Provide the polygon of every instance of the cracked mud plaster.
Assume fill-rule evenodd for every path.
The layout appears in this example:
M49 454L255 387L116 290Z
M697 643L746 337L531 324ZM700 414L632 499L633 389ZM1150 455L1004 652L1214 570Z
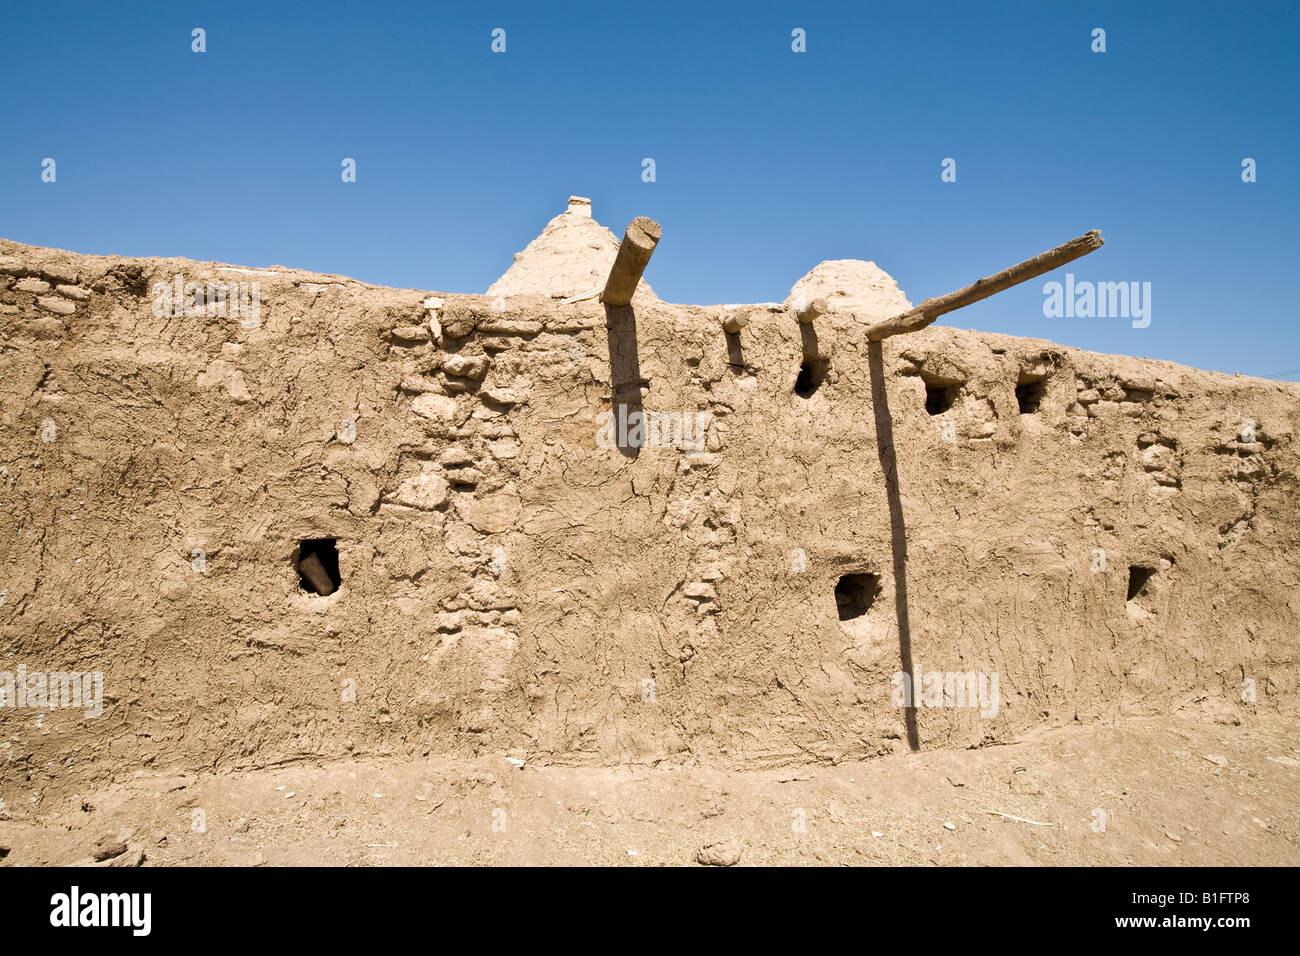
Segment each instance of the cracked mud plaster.
M1300 549L1295 446L1300 387L936 326L869 348L854 322L832 311L803 330L789 304L747 306L748 325L724 333L725 308L668 305L646 293L633 303L635 338L612 349L603 306L542 295L472 296L386 288L288 269L244 270L184 260L81 256L0 241L0 313L0 629L10 666L104 672L104 716L0 708L0 793L12 806L34 787L73 788L150 769L253 768L313 757L519 753L535 764L703 760L734 768L867 757L908 747L905 713L893 705L891 677L901 668L999 672L1001 702L994 720L968 710L915 711L917 745L962 747L1013 739L1029 728L1189 706L1239 708L1242 675L1258 680L1257 708L1295 712ZM645 412L705 416L698 449L648 443L633 458L598 442L599 417L612 409L611 354L635 357L635 391ZM253 329L228 316L154 316L149 289L179 273L196 282L259 281L262 315ZM341 585L326 597L305 592L294 561L301 541L335 539ZM875 576L870 611L841 621L835 588L844 575ZM811 358L829 364L809 398L794 393L800 366ZM1157 568L1138 601L1125 601L1129 567ZM926 413L927 380L953 390L946 411ZM1024 414L1016 386L1042 383Z

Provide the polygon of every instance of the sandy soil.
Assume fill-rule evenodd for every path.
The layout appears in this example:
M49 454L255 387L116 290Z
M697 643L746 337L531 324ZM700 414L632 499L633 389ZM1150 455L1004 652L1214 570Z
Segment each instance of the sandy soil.
M96 844L122 842L127 850L96 865L170 865L601 864L608 865L761 864L1050 865L1295 865L1300 862L1300 749L1294 720L1263 716L1238 725L1166 716L1045 731L1012 744L977 749L897 755L864 762L744 773L688 766L616 767L514 766L503 758L401 762L369 760L187 777L146 776L71 798L31 816L13 806L0 822L3 865L92 864Z

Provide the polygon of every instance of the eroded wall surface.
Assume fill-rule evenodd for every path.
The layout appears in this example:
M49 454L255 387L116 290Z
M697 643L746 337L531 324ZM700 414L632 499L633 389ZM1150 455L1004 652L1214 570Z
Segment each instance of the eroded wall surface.
M289 270L237 270L209 263L80 256L0 241L0 626L5 670L102 672L103 715L72 708L0 707L0 792L14 809L56 786L129 777L140 769L231 769L353 754L508 753L540 762L695 760L749 767L1005 740L1039 725L1186 708L1238 721L1261 709L1295 713L1300 613L1296 435L1300 387L942 327L890 339L874 353L845 316L823 316L809 330L779 305L753 307L743 332L725 335L719 309L648 303L609 315L596 301L438 295ZM897 706L902 671L997 675L996 707ZM154 283L259 283L258 318L159 311ZM327 598L304 592L295 564L302 540L335 539L342 587ZM656 438L633 455L606 417L617 406L652 414ZM837 604L836 584L848 575L868 608ZM1130 601L1130 567L1151 573Z

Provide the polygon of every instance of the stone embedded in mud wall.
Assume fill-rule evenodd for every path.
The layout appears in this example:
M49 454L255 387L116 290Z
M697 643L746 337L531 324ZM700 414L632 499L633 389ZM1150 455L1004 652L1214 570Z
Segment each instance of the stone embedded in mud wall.
M637 287L634 335L620 338L599 301L556 298L581 286L474 296L375 287L341 277L170 260L78 256L0 241L0 431L0 637L29 670L102 670L106 699L102 717L54 708L37 727L30 713L0 706L0 794L15 806L32 787L107 778L128 767L246 767L345 754L528 752L532 761L597 762L690 758L747 767L1006 740L1034 726L1214 704L1240 720L1261 708L1296 711L1300 527L1295 507L1300 387L936 326L870 344L824 285L830 309L805 326L791 303L702 308L663 304ZM155 315L149 289L178 275L196 283L257 279L261 317ZM877 276L875 287L842 295L892 315L909 304ZM329 594L303 586L303 554L333 554ZM956 705L967 673L998 700ZM918 675L911 705L896 704L901 674ZM54 295L74 308L52 315L38 301ZM635 457L617 441L639 432ZM720 328L730 310L749 322Z

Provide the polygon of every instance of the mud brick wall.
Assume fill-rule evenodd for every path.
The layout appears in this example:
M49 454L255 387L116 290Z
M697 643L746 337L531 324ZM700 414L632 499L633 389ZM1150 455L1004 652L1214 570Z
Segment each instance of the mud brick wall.
M1296 506L1300 387L938 326L869 347L846 317L829 314L806 330L780 305L752 306L748 328L724 334L721 309L646 303L608 315L601 304L516 295L503 300L370 286L344 277L173 260L83 256L0 241L0 632L7 668L104 672L104 715L0 708L0 794L14 807L53 789L155 769L246 768L305 758L502 752L549 762L707 761L741 768L1004 741L1041 725L1185 709L1236 722L1263 708L1295 712L1300 625L1300 526ZM893 676L902 669L999 674L997 716L968 709L895 707ZM255 329L228 315L155 315L151 290L179 274L191 282L260 283L260 315ZM598 439L603 415L616 406L702 417L704 448L612 448ZM334 540L340 587L327 597L304 591L296 566L303 541Z

